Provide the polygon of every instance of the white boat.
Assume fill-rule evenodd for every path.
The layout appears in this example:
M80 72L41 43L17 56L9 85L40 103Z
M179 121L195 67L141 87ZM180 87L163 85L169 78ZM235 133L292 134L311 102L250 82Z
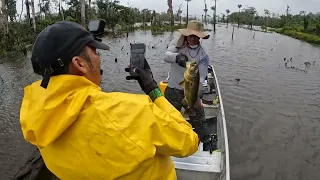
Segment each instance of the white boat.
M208 127L211 133L214 134L215 139L213 149L209 150L204 149L202 143L200 143L198 151L194 154L188 157L182 158L172 157L174 162L177 174L178 180L230 180L229 150L228 144L228 140L225 116L223 104L221 94L217 77L216 73L210 64L208 68L209 73L208 77L204 85L207 91L203 96L203 104L208 125ZM167 82L170 77L168 72L168 77L166 81L160 82L160 89L164 91ZM187 121L190 118L185 117ZM215 89L212 91L209 89Z

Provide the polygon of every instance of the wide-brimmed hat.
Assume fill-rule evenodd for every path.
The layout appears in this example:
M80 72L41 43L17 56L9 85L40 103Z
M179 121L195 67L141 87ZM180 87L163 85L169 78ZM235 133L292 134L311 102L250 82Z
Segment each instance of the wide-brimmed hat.
M179 38L177 46L179 47L179 46L183 45L184 41L184 37L192 35L195 35L200 38L205 39L207 39L211 36L203 32L204 30L204 25L199 21L195 20L191 20L191 22L190 20L186 29L178 29L178 30L181 34L180 38Z

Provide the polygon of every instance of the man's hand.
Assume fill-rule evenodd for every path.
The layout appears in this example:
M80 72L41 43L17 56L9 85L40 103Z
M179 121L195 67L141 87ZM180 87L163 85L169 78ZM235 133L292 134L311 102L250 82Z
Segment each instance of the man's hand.
M180 66L185 68L186 66L186 62L188 61L188 57L184 54L180 53L176 56L176 63L180 65Z
M134 73L135 72L140 76L127 76L126 79L129 80L136 80L138 81L141 88L148 96L150 92L155 89L159 87L158 86L154 79L153 80L153 75L149 65L145 58L144 65L145 69L142 69L138 67L134 69ZM126 68L125 69L126 72L130 72L130 67Z
M194 107L197 109L202 108L203 107L203 103L201 98L199 96L194 105Z

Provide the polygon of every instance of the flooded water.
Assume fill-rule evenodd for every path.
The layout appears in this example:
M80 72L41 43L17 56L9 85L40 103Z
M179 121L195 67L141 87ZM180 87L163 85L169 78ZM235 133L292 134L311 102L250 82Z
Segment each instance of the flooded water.
M217 33L210 32L211 38L202 42L218 75L225 107L229 139L231 171L231 179L247 180L251 179L300 180L319 179L320 171L320 75L320 48L282 35L256 32L253 39L254 32L235 28L234 41L231 41L232 28L226 28L222 26L217 28ZM33 74L29 60L25 57L5 62L0 61L0 146L0 179L8 179L13 176L16 171L31 153L33 147L24 141L19 124L19 112L24 86L41 77ZM169 67L163 60L167 45L178 33L167 33L162 36L153 37L150 32L139 31L131 34L128 39L123 38L113 39L102 39L112 47L110 52L101 52L103 60L102 65L104 71L102 87L106 91L119 91L137 93L142 93L137 83L125 80L126 73L124 69L129 61L129 43L138 42L143 42L151 46L147 50L147 58L152 69L157 82L166 78ZM293 61L287 64L305 71L304 61L312 63L306 73L300 70L284 67L284 57ZM239 83L235 82L236 77L240 79ZM119 60L115 64L115 58Z

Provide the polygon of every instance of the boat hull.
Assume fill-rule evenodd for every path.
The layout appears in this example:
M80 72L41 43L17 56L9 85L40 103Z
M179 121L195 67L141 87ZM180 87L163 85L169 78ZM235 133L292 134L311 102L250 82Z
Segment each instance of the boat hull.
M228 141L225 117L221 94L217 76L212 66L208 66L208 71L212 77L210 78L207 77L206 85L208 92L204 94L203 99L204 105L204 109L209 131L213 134L216 134L217 141L216 142L214 151L210 153L206 148L204 151L204 145L200 142L199 148L197 152L191 156L183 158L172 157L174 162L177 174L177 178L183 180L229 180L230 178L229 156ZM167 82L170 77L168 72L168 78L164 81L162 81L158 84L163 94L167 86ZM190 119L182 113L187 121ZM214 92L212 92L210 86L214 88Z

